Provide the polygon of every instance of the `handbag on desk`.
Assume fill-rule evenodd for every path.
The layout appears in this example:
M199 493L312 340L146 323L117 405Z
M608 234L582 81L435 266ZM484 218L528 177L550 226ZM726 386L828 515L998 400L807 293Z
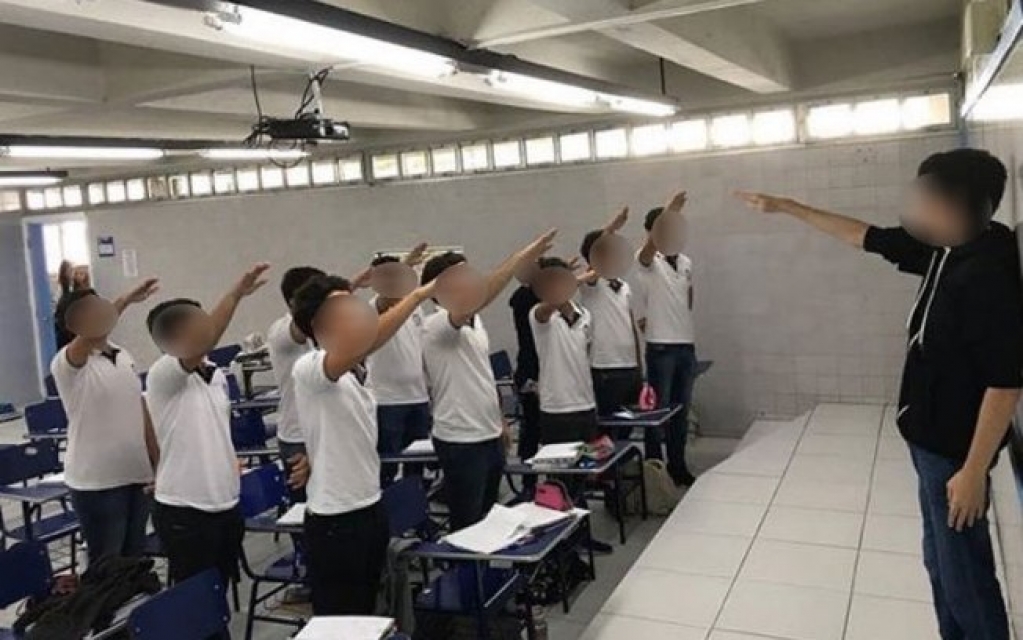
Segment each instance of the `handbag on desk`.
M559 511L571 511L574 505L566 487L562 482L555 480L549 480L536 486L534 496L534 502L539 506Z

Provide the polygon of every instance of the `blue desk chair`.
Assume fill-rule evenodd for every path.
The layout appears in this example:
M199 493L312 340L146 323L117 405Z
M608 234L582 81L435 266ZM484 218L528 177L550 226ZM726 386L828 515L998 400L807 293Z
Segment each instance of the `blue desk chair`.
M231 436L234 447L240 453L247 449L261 449L267 447L267 427L262 412L258 410L246 409L242 410L231 410Z
M75 548L77 535L80 529L78 518L70 508L66 495L54 500L61 505L57 513L42 518L42 505L31 506L28 502L22 502L22 525L9 529L0 512L0 548L6 547L8 539L18 542L38 541L45 544L66 538L70 541L70 568L73 572L77 568ZM63 468L60 462L57 443L49 440L16 445L0 449L0 486L27 486L28 481L38 479L48 475L61 472Z
M216 570L208 570L181 582L152 597L133 610L128 619L128 627L134 640L168 640L201 639L227 630L230 619L224 588L220 575Z
M503 415L507 418L518 418L520 414L518 399L513 379L514 372L512 362L509 354L505 349L490 354L490 364L498 385L498 393L501 403Z
M0 551L0 609L6 608L27 598L43 598L50 592L52 581L52 569L45 545L38 542L17 543L6 551ZM0 640L14 640L18 637L10 629L0 628Z
M241 346L237 344L233 344L216 348L209 353L207 358L217 366L223 368L229 367L232 363L237 355L242 351Z
M47 374L44 379L44 385L47 398L55 398L59 396L59 394L52 374Z
M249 561L243 547L241 558L242 569L251 581L250 595L246 617L245 640L251 639L255 620L301 627L305 620L271 615L267 613L257 614L257 607L267 600L288 587L304 584L304 569L299 552L294 549L273 559L261 569L255 569ZM277 464L266 464L244 473L241 478L240 508L246 520L246 526L249 531L276 533L273 524L288 506L288 494L283 471ZM274 585L271 589L261 594L261 587L267 584Z
M59 398L53 397L41 402L26 406L24 410L24 418L29 435L39 435L66 432L68 425L68 419L62 403Z

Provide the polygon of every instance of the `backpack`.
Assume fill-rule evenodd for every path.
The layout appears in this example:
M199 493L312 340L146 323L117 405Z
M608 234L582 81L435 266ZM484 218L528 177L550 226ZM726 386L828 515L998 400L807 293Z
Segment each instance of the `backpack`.
M643 475L646 488L646 495L647 509L650 514L665 516L670 514L681 500L683 493L675 484L662 460L650 459L643 462Z

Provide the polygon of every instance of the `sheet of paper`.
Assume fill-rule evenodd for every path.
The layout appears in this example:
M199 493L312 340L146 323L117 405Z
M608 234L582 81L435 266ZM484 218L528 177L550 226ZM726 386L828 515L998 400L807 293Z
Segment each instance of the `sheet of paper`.
M524 526L525 518L523 514L498 504L493 507L484 520L476 524L446 536L444 540L450 544L459 548L483 554L490 554L506 548L522 539L530 531Z
M630 410L626 409L622 409L613 413L612 417L620 419L624 419L629 420L634 419L638 416L636 413Z
M526 502L515 505L512 510L524 517L523 526L532 531L545 528L573 517L574 513L573 511L564 512L540 506L532 502Z
M304 523L304 518L306 510L306 503L296 503L283 515L277 520L277 524L284 526L301 525Z
M583 442L571 442L558 444L546 445L541 448L534 457L527 461L527 464L538 466L569 466L575 463L580 457L580 451L584 444Z
M295 640L380 640L387 637L394 629L395 625L393 620L389 618L358 616L319 616L311 618L303 629L295 636Z
M431 454L435 453L433 442L431 439L424 439L420 440L417 440L413 442L403 450L403 454Z

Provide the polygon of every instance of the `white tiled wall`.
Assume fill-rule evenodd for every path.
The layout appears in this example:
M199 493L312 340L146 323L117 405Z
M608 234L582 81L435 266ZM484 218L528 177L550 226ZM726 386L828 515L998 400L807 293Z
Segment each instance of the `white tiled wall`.
M435 182L296 192L159 204L89 213L92 234L114 236L118 247L137 249L141 272L162 276L164 295L190 295L211 303L243 265L263 258L275 264L277 276L289 265L311 263L349 274L365 263L373 249L409 245L422 238L436 244L464 244L472 260L489 267L540 230L556 225L563 231L556 251L574 255L584 231L600 226L618 206L630 204L634 218L629 231L638 240L644 211L662 203L672 189L689 189L690 242L687 251L694 257L699 356L716 361L713 370L698 384L696 404L706 430L741 433L755 414L794 415L824 401L880 402L894 397L903 346L903 324L916 283L881 262L818 236L790 220L763 218L747 211L730 196L735 188L771 190L880 223L896 224L903 189L927 154L957 145L956 135L937 134L918 138L881 142L584 166ZM229 338L264 329L284 309L278 295L269 291L246 303ZM142 327L142 310L131 310L117 336L145 365L156 353ZM515 348L509 308L500 300L484 315L495 348ZM95 258L97 281L104 290L124 286L119 260Z

